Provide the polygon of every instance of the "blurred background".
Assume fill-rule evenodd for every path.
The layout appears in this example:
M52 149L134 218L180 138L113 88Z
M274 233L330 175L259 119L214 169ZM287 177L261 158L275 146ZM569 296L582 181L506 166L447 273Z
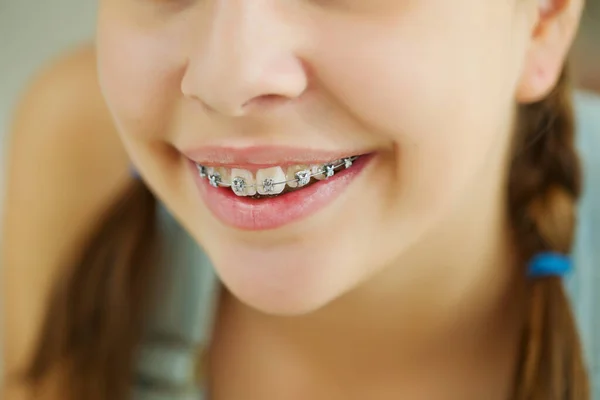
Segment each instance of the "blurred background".
M96 0L0 0L0 221L2 220L3 210L5 171L7 141L12 111L20 95L34 74L58 54L93 38ZM0 236L0 252L2 240Z
M0 161L0 219L2 214L2 206L4 182L4 169L6 145L12 111L19 96L33 75L52 58L68 49L93 38L96 0L0 0Z
M20 95L32 76L55 56L80 44L93 40L96 0L0 0L0 220L2 216L4 177L6 157L6 146L12 111ZM587 0L588 6L578 40L573 52L574 67L577 80L577 86L586 90L595 91L600 95L600 0Z

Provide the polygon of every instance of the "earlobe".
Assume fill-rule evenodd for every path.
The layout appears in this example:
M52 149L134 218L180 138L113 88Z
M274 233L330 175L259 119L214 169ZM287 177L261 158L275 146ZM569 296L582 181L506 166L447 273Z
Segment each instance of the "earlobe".
M556 84L560 75L565 59L565 52L557 53L557 50L550 46L546 46L533 43L525 62L519 85L517 89L516 98L519 103L531 103L539 101L548 95L552 90Z
M556 85L562 70L578 26L582 5L582 0L538 0L538 18L531 35L530 46L525 61L515 99L520 103L530 103L538 101L547 96Z

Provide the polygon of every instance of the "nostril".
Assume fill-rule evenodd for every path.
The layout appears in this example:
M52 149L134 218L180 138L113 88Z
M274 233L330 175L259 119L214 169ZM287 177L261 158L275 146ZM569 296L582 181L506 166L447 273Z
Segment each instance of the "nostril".
M271 95L264 95L256 97L250 100L244 104L242 108L246 109L247 108L251 108L255 107L260 108L268 108L282 105L288 103L290 99L280 95L269 94Z

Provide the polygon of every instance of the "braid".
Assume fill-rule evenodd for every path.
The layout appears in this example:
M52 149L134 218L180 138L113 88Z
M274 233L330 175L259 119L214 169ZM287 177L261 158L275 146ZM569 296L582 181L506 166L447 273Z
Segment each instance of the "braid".
M58 398L68 400L122 400L130 398L132 373L147 311L153 305L151 299L154 278L159 265L153 261L157 254L155 212L156 202L153 195L141 180L134 180L101 219L79 259L71 266L67 275L58 282L50 299L35 351L24 373L23 380L33 388L33 399ZM57 387L49 388L47 382L58 379ZM61 390L56 395L53 390Z
M510 217L523 263L541 251L552 251L568 254L571 250L576 222L576 203L581 191L580 167L574 144L574 119L567 70L562 73L556 88L543 101L521 107L515 146L515 155L511 169L509 188ZM577 328L562 281L559 277L539 278L529 283L529 309L523 337L523 353L516 388L515 400L590 400L588 382Z

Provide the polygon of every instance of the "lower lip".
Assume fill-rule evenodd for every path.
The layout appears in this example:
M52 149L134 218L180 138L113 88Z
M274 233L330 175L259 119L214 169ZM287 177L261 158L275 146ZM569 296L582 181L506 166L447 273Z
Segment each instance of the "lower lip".
M199 176L195 163L191 162L189 164L202 198L213 215L223 223L237 229L257 231L275 229L311 216L335 200L351 183L373 159L373 154L362 156L354 162L351 168L342 170L329 179L319 181L305 188L276 197L256 200L235 195L230 188L213 188L206 179Z

